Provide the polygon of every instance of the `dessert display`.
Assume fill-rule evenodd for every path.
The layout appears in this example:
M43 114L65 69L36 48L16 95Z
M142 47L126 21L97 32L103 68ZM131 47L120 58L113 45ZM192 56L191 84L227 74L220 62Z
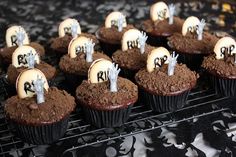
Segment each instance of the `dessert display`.
M73 38L77 38L79 36L84 36L91 39L95 43L95 47L98 47L99 42L94 35L87 33L85 33L81 32L81 28L79 23L76 19L68 18L61 22L58 28L58 37L54 38L51 39L51 44L50 48L56 53L62 55L67 54L68 50L68 47L70 42Z
M119 65L121 69L121 75L132 80L134 79L134 76L137 71L146 66L147 55L155 48L145 43L147 39L146 33L140 31L136 29L129 29L129 30L125 32L122 38L122 44L121 49L117 50L112 56L113 61Z
M209 34L211 33L204 32L205 20L203 19L200 21L197 17L191 16L186 19L183 25L182 29L182 33L178 33L178 32L174 33L171 37L168 38L168 44L171 49L175 51L180 55L178 61L179 61L187 65L190 69L197 70L200 68L202 61L204 57L211 54L218 39L216 36Z
M134 26L129 24L127 24L125 16L120 12L112 12L106 17L105 24L105 25L100 27L96 32L96 36L100 43L102 49L108 56L112 56L112 55L116 50L121 48L121 40L124 33L125 32L130 29L134 28Z
M87 79L88 70L90 66L94 60L102 58L110 60L110 58L106 55L100 52L94 50L95 43L94 43L92 39L83 36L79 36L79 37L73 39L70 43L68 49L68 53L61 57L59 65L60 69L64 72L67 82L70 86L70 91L74 92L76 87L83 81L81 80Z
M14 25L16 26L12 26L7 29L5 39L6 37L6 47L0 49L0 56L4 64L8 65L11 63L12 59L12 55L16 48L23 45L27 45L33 47L40 56L44 56L45 52L44 47L38 43L36 42L30 42L30 40L27 33L26 32L23 27Z
M178 109L183 107L185 104L190 90L196 85L198 76L196 73L190 70L183 64L178 64L177 62L178 54L176 57L175 53L170 54L168 50L163 47L160 47L155 49L148 55L147 60L146 68L142 69L135 75L135 79L138 86L140 90L141 97L146 104L150 106L153 111L159 112L163 112L174 111Z
M16 132L20 138L29 143L36 144L46 144L51 143L57 140L63 136L66 131L70 113L74 110L75 106L75 99L64 90L60 90L55 87L49 87L45 75L39 70L35 68L23 71L19 76L16 83L17 95L13 96L6 100L4 108L7 120L12 124L16 130Z
M76 98L78 102L82 107L85 115L85 119L92 124L98 127L114 127L121 126L125 122L126 122L129 117L130 111L131 113L131 108L138 98L138 89L136 85L127 79L118 76L120 70L117 64L116 65L110 61L103 59L98 59L93 62L89 69L88 74L88 80L84 80L80 86L76 90Z
M7 79L10 84L14 85L16 82L17 78L21 72L27 69L37 68L38 69L44 73L48 81L55 77L56 73L56 68L53 67L45 62L40 60L40 56L39 55L33 47L24 45L17 48L16 48L12 55L12 64L10 64L7 70Z
M182 26L184 22L183 20L178 17L174 16L175 12L175 5L173 4L168 5L164 2L160 1L152 5L150 9L150 19L143 21L141 25L141 29L147 33L148 37L148 43L155 46L167 46L167 37L169 37L174 34L173 33L177 32L181 32Z
M208 56L204 58L204 60L202 64L202 66L210 75L212 79L213 83L214 86L218 94L220 94L226 96L231 96L231 97L236 95L236 54L236 43L234 39L230 37L222 37L216 44L214 48L214 54Z

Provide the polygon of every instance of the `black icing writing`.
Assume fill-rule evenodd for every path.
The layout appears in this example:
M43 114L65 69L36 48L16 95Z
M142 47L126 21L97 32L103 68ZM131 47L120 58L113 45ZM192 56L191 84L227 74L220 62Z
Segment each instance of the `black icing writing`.
M17 56L18 64L19 66L21 64L26 65L28 63L26 57L28 56L25 54L23 55L21 54Z
M187 29L188 32L192 33L192 34L197 32L198 28L198 25L194 26L189 26Z
M139 39L138 39L131 41L127 41L127 43L128 49L132 49L133 48L138 47L139 43Z
M65 34L70 35L71 35L71 27L64 27L64 30Z
M16 35L12 35L11 38L12 47L13 46L17 46L17 39Z
M76 54L80 53L81 52L87 52L85 50L85 46L77 46L75 49Z
M34 86L33 81L31 83L27 81L24 83L24 90L27 95L29 91L30 92L34 93L34 89L33 91Z
M108 71L99 71L97 74L97 80L98 82L102 82L108 80Z
M116 26L117 28L118 25L117 20L111 20L111 26Z
M166 17L167 9L163 9L165 10L162 10L158 12L157 13L158 19L164 19Z
M224 56L228 55L232 55L233 50L235 49L235 45L231 45L228 47L225 46L220 48L220 52L221 54L220 53L221 57Z
M158 57L154 59L154 65L155 67L153 68L158 68L162 67L165 62L166 61L168 57L165 55L164 56L160 58Z

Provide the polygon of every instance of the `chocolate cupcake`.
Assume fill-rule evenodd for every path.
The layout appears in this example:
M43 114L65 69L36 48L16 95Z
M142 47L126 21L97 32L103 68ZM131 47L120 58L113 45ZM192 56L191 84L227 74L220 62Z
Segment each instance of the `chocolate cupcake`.
M148 37L148 43L154 46L163 46L167 47L167 38L174 34L173 33L177 32L181 32L182 26L184 22L183 20L178 17L174 17L175 6L172 4L168 6L163 2L158 2L154 4L153 4L150 9L150 19L143 21L141 25L141 29L147 33Z
M9 65L11 63L12 59L12 55L15 50L18 46L25 45L31 46L32 47L37 51L40 56L44 56L45 52L44 47L38 43L34 42L30 42L28 35L24 29L23 27L19 26L12 26L8 28L6 32L6 47L0 49L0 56L2 60L2 61L5 65Z
M205 21L203 20L200 21L197 17L191 17L187 18L183 25L182 30L182 34L180 33L175 33L170 37L168 39L168 44L171 49L175 51L180 55L178 59L178 61L179 61L187 65L190 69L197 70L201 67L201 64L203 60L204 56L208 56L208 55L212 54L213 49L218 39L217 37L206 32L202 32L205 25Z
M230 37L224 37L219 40L215 46L214 50L214 54L211 55L204 58L204 60L202 64L202 66L210 75L213 82L213 84L218 94L225 96L235 96L236 94L236 54L236 43L234 39Z
M123 34L122 41L122 49L116 51L112 56L113 61L118 64L121 68L121 76L134 80L135 73L146 66L147 54L153 50L155 48L145 43L147 39L147 38L146 34L136 29L131 29L127 31Z
M160 48L155 49L148 55L147 64L147 68L141 70L135 75L135 79L137 83L140 90L140 94L146 104L150 106L153 111L161 112L165 112L174 111L178 109L183 107L186 103L189 92L196 84L198 76L195 72L190 71L184 64L178 64L176 60L178 56L172 55L169 54L168 50L163 47L158 47Z
M50 47L52 50L54 52L60 56L67 54L69 44L72 39L77 37L80 36L84 36L91 39L95 44L95 48L97 48L99 43L99 42L94 35L86 33L82 33L81 30L79 22L75 19L67 18L69 19L66 19L60 23L58 30L59 37L53 38L50 40L51 44Z
M59 66L61 70L65 73L65 78L66 76L68 86L70 90L73 94L76 88L82 81L82 80L87 79L88 70L90 66L92 63L92 61L97 59L102 58L110 60L110 58L104 54L100 52L94 50L93 48L95 44L93 43L91 39L81 36L73 39L69 45L68 52L68 54L64 55L60 60Z
M106 18L105 22L105 26L100 27L96 32L95 34L100 43L102 49L108 56L112 56L113 53L117 50L121 48L121 40L124 33L125 32L130 29L134 28L133 25L127 25L126 19L124 15L120 12L111 12Z
M104 59L100 59L94 61L89 70L88 76L88 80L84 80L81 85L77 88L76 93L76 98L78 102L82 107L85 115L86 120L92 124L98 127L116 127L121 126L125 122L126 122L129 117L133 104L137 101L138 97L138 90L136 85L130 81L124 78L117 76L121 69L118 69L118 65L113 64L109 61Z
M27 46L19 46L14 52L12 56L12 64L9 65L7 72L7 79L10 84L15 85L16 80L18 76L20 73L28 68L33 68L35 67L43 72L48 80L50 80L54 78L56 74L56 69L50 65L43 61L40 61L40 57L39 55L33 47Z
M6 118L9 122L14 127L19 138L29 143L36 144L48 144L53 142L57 140L63 136L67 128L68 121L70 113L74 110L75 106L75 101L73 97L68 94L64 91L59 90L55 87L49 87L45 76L40 70L36 69L31 69L25 71L20 74L17 80L16 86L18 95L10 97L6 102L4 107Z

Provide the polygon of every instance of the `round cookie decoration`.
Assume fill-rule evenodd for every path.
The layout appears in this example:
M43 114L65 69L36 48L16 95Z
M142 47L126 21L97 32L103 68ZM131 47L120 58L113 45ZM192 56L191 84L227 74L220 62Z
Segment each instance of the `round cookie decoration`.
M184 23L182 27L182 35L185 36L186 36L188 32L192 34L197 34L198 36L198 40L202 40L202 37L205 24L206 24L204 19L203 19L200 21L197 17L193 16L191 16L187 18Z
M123 29L123 28L127 26L126 18L125 17L121 12L115 11L113 12L111 12L106 18L105 23L105 27L108 28L112 28L110 27L115 26L118 30L120 33Z
M74 58L76 57L78 53L85 53L86 55L86 61L88 62L92 62L93 60L92 55L93 57L95 43L93 43L92 39L82 36L75 38L72 40L71 41L68 47L68 53L70 57L70 58Z
M26 45L29 44L29 39L28 35L24 29L23 27L19 26L12 26L8 28L6 32L6 36L5 36L7 47L18 46Z
M77 37L79 33L80 35L81 33L81 28L79 22L75 19L68 18L61 22L58 29L59 37L64 37L66 34L69 35L73 36L73 38Z
M113 65L112 62L105 59L98 59L94 61L91 65L88 71L88 81L91 83L99 83L104 82L108 80L108 77L109 69L111 69Z
M169 9L166 3L165 3L161 1L162 2L158 2L152 5L150 10L150 14L152 21L157 21L157 20L161 21L168 18L169 16Z
M24 99L22 98L33 97L36 93L37 97L37 101L39 96L39 102L43 103L42 102L42 99L45 100L41 97L43 97L44 91L45 90L47 91L49 87L47 80L44 74L38 69L30 69L23 71L18 77L16 83L16 87L19 98Z
M236 54L236 42L233 38L229 37L224 37L219 40L218 41L215 46L214 48L214 52L216 55L216 59L223 59L229 57L227 56L231 56L235 54Z
M153 72L155 69L160 68L164 65L162 64L168 64L169 62L168 58L170 57L170 53L169 52L166 48L162 47L158 47L160 48L157 48L151 51L152 52L148 55L147 62L147 71L149 72Z
M127 51L129 49L136 48L140 48L139 37L143 35L138 29L131 29L127 31L123 34L122 39L122 51Z
M12 65L16 67L16 68L21 67L35 68L34 67L35 63L39 64L40 63L40 59L39 55L33 47L24 45L25 46L21 46L16 49L15 50L12 56Z

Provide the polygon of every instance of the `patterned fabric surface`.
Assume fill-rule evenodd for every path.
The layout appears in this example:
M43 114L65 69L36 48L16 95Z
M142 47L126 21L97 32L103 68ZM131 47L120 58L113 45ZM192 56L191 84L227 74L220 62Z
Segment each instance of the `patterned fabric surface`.
M105 156L110 157L120 156L125 157L173 157L229 157L236 157L236 131L232 128L236 128L236 109L200 118L195 118L186 122L161 128L156 130L106 142L74 151L66 155L84 157L88 157L92 156L101 157ZM57 36L57 29L60 21L68 17L72 17L78 19L80 23L83 32L87 32L94 33L103 23L106 15L111 11L118 10L124 13L127 17L128 23L132 23L138 27L142 20L149 18L149 6L155 2L152 0L139 0L141 1L130 0L126 1L122 0L116 1L107 0L94 1L90 0L84 1L68 0L64 1L54 0L47 1L39 0L32 1L22 0L0 0L0 47L4 47L5 43L5 32L8 26L15 24L22 25L29 34L32 41L38 41L47 48L49 39L53 37ZM177 8L177 15L183 18L193 15L206 19L207 23L206 29L214 33L219 36L229 35L236 36L236 5L215 1L194 1L190 0L185 2L181 1L175 3ZM38 156L39 154L43 156L60 156L67 143L59 142L53 145L37 146L33 146L32 150L30 149L14 151L15 148L12 148L13 151L9 152L9 156ZM228 105L236 102L232 100L222 103ZM52 58L46 60L53 63ZM1 97L1 101L6 98ZM225 132L226 129L231 131ZM81 142L79 141L70 141L73 142ZM5 142L0 140L1 143ZM88 135L86 138L90 138Z

